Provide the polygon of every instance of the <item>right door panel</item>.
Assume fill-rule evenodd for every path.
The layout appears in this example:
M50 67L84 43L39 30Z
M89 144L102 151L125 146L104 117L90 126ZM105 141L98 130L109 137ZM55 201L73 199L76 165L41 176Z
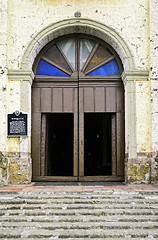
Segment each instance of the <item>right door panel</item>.
M100 79L89 82L83 79L80 81L79 79L79 171L79 177L80 181L102 181L106 180L113 181L122 181L124 174L124 99L123 86L117 86L117 83L112 85L107 82L101 82Z

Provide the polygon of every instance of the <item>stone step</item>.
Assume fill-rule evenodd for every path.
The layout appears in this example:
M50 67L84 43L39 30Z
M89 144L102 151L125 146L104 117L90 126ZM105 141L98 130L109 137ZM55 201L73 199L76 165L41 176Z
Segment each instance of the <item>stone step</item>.
M48 237L52 239L56 239L60 238L64 239L75 238L73 239L88 238L92 239L96 238L100 238L104 239L109 238L131 238L144 238L149 239L149 237L152 238L152 237L157 239L158 237L158 231L156 230L150 229L152 230L146 229L124 229L115 229L117 230L113 231L110 229L95 229L87 230L79 229L75 229L75 231L70 229L68 230L50 230L35 228L34 229L30 228L22 228L18 229L12 228L3 228L3 226L0 230L0 238L8 238L8 239L12 237L16 238L16 239L21 237L22 238L43 238Z
M39 239L73 239L86 240L90 239L97 240L119 240L133 239L138 240L149 239L158 239L158 193L152 192L141 193L141 192L108 191L72 192L54 192L48 191L36 192L24 192L9 194L5 193L0 195L0 239Z
M97 210L104 209L137 209L141 210L146 209L153 209L158 210L158 204L140 204L136 203L126 204L117 204L119 203L113 204L104 204L98 203L100 204L95 203L83 204L74 204L63 203L59 204L16 204L4 205L6 206L0 205L0 210L35 210L35 209L39 210L50 209L62 209L64 210L69 209L67 210L76 209L99 209Z
M153 204L157 205L158 204L158 200L154 199L147 199L141 200L127 199L129 200L121 199L113 199L110 201L107 199L94 199L96 198L90 199L64 199L66 198L60 199L49 199L51 198L45 199L36 199L38 198L30 199L21 199L16 198L12 199L0 199L0 205L22 204L45 204L49 203L49 204L53 203L58 204L71 204L69 203L78 204L96 204L94 203L101 204L129 204L133 203L140 204Z
M0 199L2 198L6 198L10 199L18 196L20 198L43 198L62 198L64 197L65 199L74 198L92 198L90 197L97 198L105 198L105 197L109 199L112 198L121 198L128 199L132 198L137 199L144 199L144 197L151 198L153 199L158 198L158 192L125 192L127 191L121 192L109 192L105 191L95 192L57 192L48 191L47 189L47 192L41 191L43 192L26 192L14 193L10 194L6 193L2 195L0 195Z
M132 196L137 198L139 196L154 196L158 195L158 191L119 191L113 190L109 191L105 189L103 190L98 191L92 190L88 191L65 191L61 190L57 191L54 191L48 188L46 190L42 189L34 191L29 191L11 192L7 192L1 191L1 195L2 194L0 197L4 196L8 197L17 196L23 196L27 197L35 195L36 196L45 196L47 197L48 195L53 196L59 196L63 197L64 196L68 197L75 196L87 195L87 196L91 195L98 196L108 196L106 197L115 196L128 196L128 197Z
M158 191L154 190L156 191L124 191L118 190L120 191L114 190L112 190L108 191L107 189L99 190L94 190L92 187L89 191L87 187L86 190L81 191L83 190L78 191L74 189L74 191L60 190L53 191L52 188L48 188L44 189L36 189L36 191L29 191L11 192L4 192L6 191L1 192L3 196L20 196L31 196L35 195L46 196L50 195L62 196L63 198L64 194L66 197L77 195L87 195L87 196L91 195L98 196L98 195L103 196L107 196L109 197L113 195L114 196L128 196L128 197L132 196L137 197L137 196L141 196L143 197L144 195L149 196L147 195L151 196L158 195Z
M37 216L43 215L41 216L48 215L59 215L57 216L66 215L79 215L86 216L93 215L98 216L105 215L103 216L116 215L158 215L158 209L116 209L112 209L106 208L108 209L93 209L93 212L92 209L43 209L33 209L29 210L27 209L23 209L1 210L0 215L2 216L6 214L9 215L18 215L35 216L39 215Z
M11 216L6 214L6 215L1 216L0 221L1 222L27 222L25 221L32 222L77 222L122 222L135 222L133 223L142 222L148 223L153 222L158 222L158 214L157 216L151 215L127 215L109 215L107 219L107 216L96 216L92 214L93 215L85 216L80 215L76 216L66 215L59 216L55 215L53 216L49 215L45 216L41 215L42 216L35 216L15 215L11 215Z
M112 237L108 238L106 236L106 240L129 240L127 239L142 240L146 239L148 240L152 240L157 239L152 236L150 237L149 235L148 237L138 238L121 237L113 238L114 237L110 238ZM51 240L58 239L60 238L52 237L47 236L49 237L36 238L32 238L28 237L26 238L19 236L20 237L16 237L16 239L29 240L27 239L32 240L38 240L40 239L45 240L49 240L47 239ZM5 238L0 236L0 239L7 240L15 240L14 236L13 239L11 236L11 238L9 237ZM86 238L87 237L83 238L79 238L79 240L88 240L91 238ZM105 238L93 238L93 240L102 240ZM69 240L74 240L74 238L66 238ZM78 239L77 237L76 239Z
M39 191L36 187L36 191L29 191L11 192L3 192L3 195L26 195L48 195L52 195L52 194L61 196L68 195L66 196L73 195L82 195L80 194L87 195L91 194L96 195L108 195L106 196L115 195L119 195L128 196L132 195L136 197L138 195L158 195L158 191L157 188L154 190L149 191L141 190L137 191L121 190L117 191L116 189L111 190L103 189L94 189L96 188L86 186L86 189L82 188L84 189L77 190L76 188L71 188L63 190L63 188L57 188L55 189L57 190L53 191L52 187L48 188L39 188Z
M113 230L120 229L124 229L122 230L129 229L158 229L158 222L152 223L154 222L146 222L148 223L142 222L137 222L137 224L129 222L116 222L115 220L114 224L111 224L111 222L91 222L87 221L81 222L63 222L53 221L53 223L51 222L38 222L32 221L34 222L30 222L24 221L26 222L4 222L0 223L0 227L5 228L3 227L8 228L10 227L15 228L28 228L26 227L32 228L45 229L49 230L66 229L81 229L86 230L93 229L105 229L103 230L109 229Z
M130 238L124 237L115 238L111 237L113 238L109 237L111 238L106 238L106 240L127 240ZM153 236L150 237L149 235L147 238L134 238L134 240L143 240L145 239L150 240L154 240ZM31 240L39 240L39 238L32 238L28 237L30 238L18 237L20 238L16 238L17 239L28 240L28 239ZM45 237L43 238L42 236L42 240L46 240L51 239L49 240L53 239L51 240L55 239L59 239L54 237L49 237L49 235L46 239ZM88 240L91 238L79 238L79 240ZM102 240L105 238L93 238L93 240ZM69 240L74 240L74 238L66 238ZM9 240L14 240L16 239L15 238L9 238ZM3 238L3 240L8 240L8 238ZM1 236L0 239L2 239Z

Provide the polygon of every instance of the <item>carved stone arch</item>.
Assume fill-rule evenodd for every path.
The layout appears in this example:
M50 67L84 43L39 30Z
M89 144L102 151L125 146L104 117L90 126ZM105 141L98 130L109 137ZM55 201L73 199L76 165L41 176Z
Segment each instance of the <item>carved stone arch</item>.
M21 69L25 70L31 70L34 62L35 58L42 48L49 42L58 37L63 36L68 34L79 33L91 35L99 38L105 41L106 42L116 51L120 58L124 67L125 71L132 71L135 69L135 65L134 61L133 56L127 44L121 36L113 29L99 22L93 21L95 20L85 19L78 19L72 18L74 19L68 19L53 23L49 25L37 33L29 43L23 55L21 63Z

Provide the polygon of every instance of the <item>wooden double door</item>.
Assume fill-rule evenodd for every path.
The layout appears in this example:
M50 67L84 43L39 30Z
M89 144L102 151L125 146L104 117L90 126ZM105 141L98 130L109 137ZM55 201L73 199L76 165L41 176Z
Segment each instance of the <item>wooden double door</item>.
M33 84L32 91L32 149L33 171L33 180L36 181L124 181L124 91L122 82L119 75L98 76L93 76L85 75L81 69L77 66L70 77L60 76L37 75Z

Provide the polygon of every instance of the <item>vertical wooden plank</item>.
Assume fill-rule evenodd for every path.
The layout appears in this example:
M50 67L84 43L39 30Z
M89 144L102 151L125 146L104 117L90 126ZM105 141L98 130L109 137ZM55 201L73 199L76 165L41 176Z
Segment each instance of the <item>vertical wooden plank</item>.
M92 87L85 87L84 90L84 112L94 112L94 88Z
M53 88L52 91L52 112L62 112L62 88Z
M46 114L42 114L41 117L41 144L40 151L41 149L40 164L40 175L43 176L45 175L45 169L46 153Z
M40 145L41 143L40 144L41 137L40 139L41 131L41 114L39 113L32 113L32 154L33 170L33 176L40 176Z
M107 141L109 141L109 139L107 137L107 131L110 129L107 129L107 122L106 115L104 114L102 126L103 126L102 131L103 129L102 133L103 145L104 143L103 148L103 167L106 167L107 165L107 156L108 158L107 153Z
M78 176L78 114L76 113L74 113L74 152L73 167L73 174L74 176Z
M41 112L51 112L51 88L41 88Z
M78 139L79 143L79 154L78 152L79 156L79 176L84 176L84 89L85 88L81 87L79 89L79 141Z
M73 164L74 162L73 167L73 174L74 176L78 176L78 89L76 88L75 87L73 91L74 97L73 96L74 100L74 104L73 107L74 111L73 109L74 113L74 155Z
M73 88L64 88L63 91L63 111L66 112L73 112Z
M124 91L123 87L117 87L116 90L116 100L117 108L117 112L124 112Z
M116 176L117 172L117 163L116 148L116 116L117 115L113 114L111 116L111 139L112 143L111 141L112 147L112 175L115 176Z
M115 91L115 87L106 87L106 101L105 99L106 103L106 112L116 112L116 98Z
M95 112L105 112L105 92L104 87L96 87L95 90Z
M45 175L47 175L48 169L49 154L48 150L49 152L49 137L48 139L50 128L49 117L47 114L46 119L46 127L45 132L46 130L45 142L45 146L46 144L45 149L45 166L44 167Z
M79 113L79 174L80 178L82 176L84 176L84 113Z
M40 112L40 107L41 109L40 104L40 88L32 88L32 111L33 113L38 112L36 113Z
M79 90L79 112L83 113L84 111L84 91L83 87L80 87Z
M116 114L117 130L117 175L124 175L124 114L122 113L118 113Z

